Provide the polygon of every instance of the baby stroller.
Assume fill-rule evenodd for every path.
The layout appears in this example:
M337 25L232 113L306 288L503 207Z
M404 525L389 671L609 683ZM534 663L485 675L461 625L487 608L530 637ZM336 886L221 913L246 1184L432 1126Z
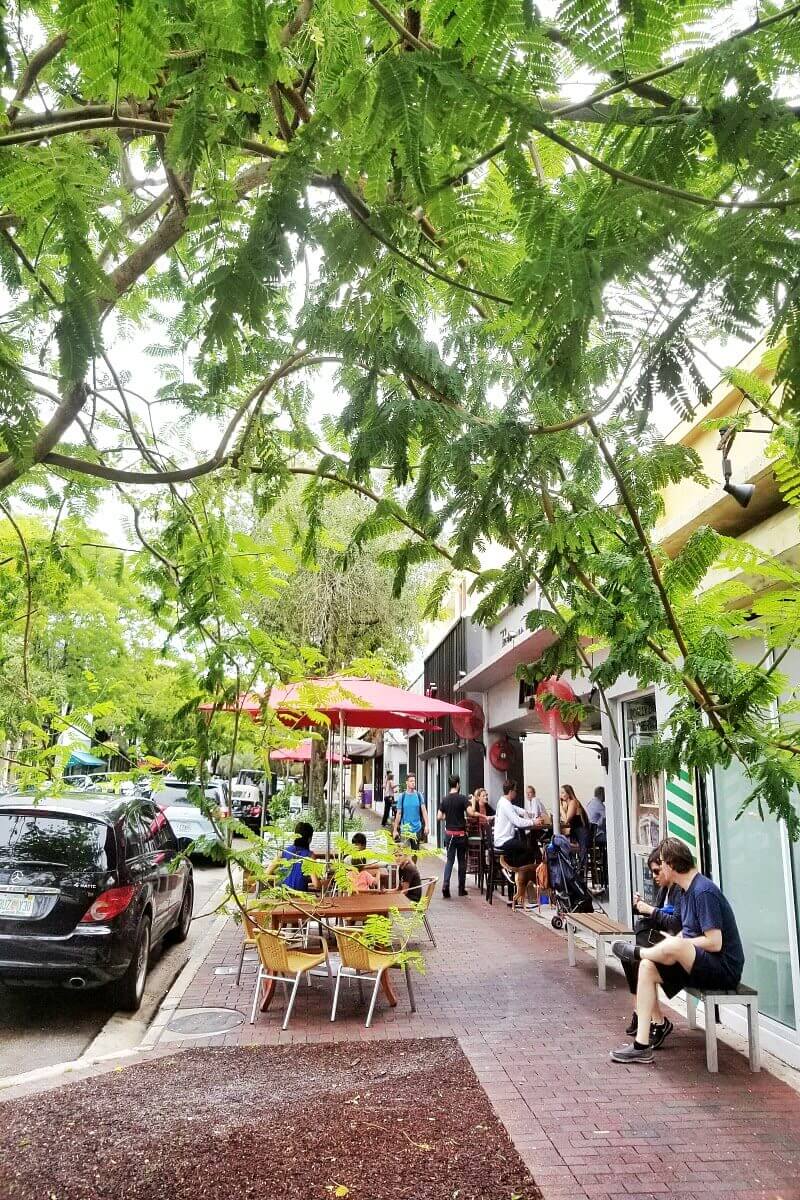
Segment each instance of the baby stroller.
M593 900L580 875L576 856L572 851L569 840L561 834L556 834L546 846L545 851L552 890L557 911L550 921L554 929L563 929L563 913L593 912L594 908Z

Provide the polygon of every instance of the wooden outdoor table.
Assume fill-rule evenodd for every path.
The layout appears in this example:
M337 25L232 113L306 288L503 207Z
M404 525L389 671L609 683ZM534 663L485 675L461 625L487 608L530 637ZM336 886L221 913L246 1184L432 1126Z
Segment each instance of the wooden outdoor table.
M265 910L264 916L268 916L272 928L277 930L284 924L299 919L363 919L372 915L388 916L393 908L402 913L413 912L413 904L404 892L380 891L335 896L318 903L310 895L308 904L303 903L300 907L288 902L280 904ZM396 1006L397 999L391 984L388 971L384 971L381 980L381 987L390 1006ZM274 994L276 981L267 979L264 983L264 993L261 1004L261 1011L266 1011Z

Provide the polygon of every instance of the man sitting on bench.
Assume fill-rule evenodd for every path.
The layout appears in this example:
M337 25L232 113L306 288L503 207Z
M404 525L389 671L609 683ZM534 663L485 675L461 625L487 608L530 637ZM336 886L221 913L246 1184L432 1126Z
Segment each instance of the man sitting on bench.
M660 883L667 888L676 883L683 891L681 906L682 933L664 939L652 947L633 946L626 942L615 942L611 949L623 963L636 961L640 963L636 996L637 1029L634 1042L611 1052L612 1061L620 1063L651 1063L654 1059L651 1037L651 1023L657 1004L659 984L670 999L686 987L719 991L735 990L740 981L744 962L744 952L733 912L730 905L718 887L698 871L690 849L679 839L667 836L659 847L661 864Z

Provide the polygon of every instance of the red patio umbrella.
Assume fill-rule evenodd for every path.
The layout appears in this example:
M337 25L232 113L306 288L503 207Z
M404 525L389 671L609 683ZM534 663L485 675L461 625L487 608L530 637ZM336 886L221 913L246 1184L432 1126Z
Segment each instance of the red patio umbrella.
M340 752L344 750L347 725L386 729L411 729L430 728L430 721L442 717L463 715L465 710L459 706L371 679L347 676L333 676L328 678L309 680L283 688L273 688L268 701L285 722L301 728L308 727L318 722L321 713L333 723L338 719ZM330 830L332 803L332 772L329 772L326 831L328 858L330 854ZM343 836L344 812L344 776L340 771L340 795L339 834Z
M221 706L206 701L198 706L200 712L232 712L239 711L255 719L260 716L262 704L258 696L250 694L241 694L235 703L231 702Z
M370 679L345 676L334 676L324 679L315 679L272 689L268 703L289 723L299 728L314 726L320 713L332 720L344 717L347 725L386 729L415 729L429 727L429 721L448 716L463 716L465 710L460 706Z
M306 763L312 762L312 739L304 739L296 747L272 750L269 756L272 761ZM343 762L348 765L352 761L348 758L342 759L339 753L335 753L326 756L327 761L332 761L337 764Z

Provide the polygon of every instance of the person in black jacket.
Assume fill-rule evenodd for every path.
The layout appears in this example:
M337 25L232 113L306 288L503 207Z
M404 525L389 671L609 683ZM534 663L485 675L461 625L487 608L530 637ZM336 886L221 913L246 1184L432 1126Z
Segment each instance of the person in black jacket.
M682 891L676 883L667 888L660 883L661 861L658 846L650 853L647 863L657 890L655 906L646 903L638 893L634 895L633 906L635 917L636 943L640 946L652 946L664 936L679 933L681 929L681 913L680 908ZM657 1005L651 1027L651 1046L658 1049L673 1029L673 1025ZM639 961L623 961L622 965L631 993L635 996L637 991L639 967ZM630 1036L636 1036L637 1019L635 1009L626 1033Z

